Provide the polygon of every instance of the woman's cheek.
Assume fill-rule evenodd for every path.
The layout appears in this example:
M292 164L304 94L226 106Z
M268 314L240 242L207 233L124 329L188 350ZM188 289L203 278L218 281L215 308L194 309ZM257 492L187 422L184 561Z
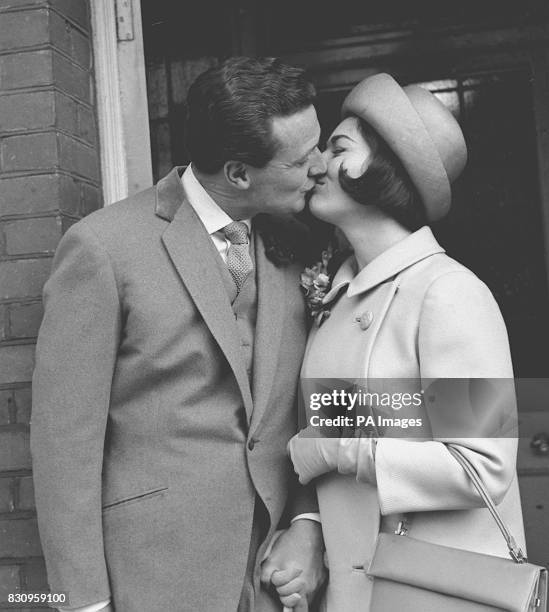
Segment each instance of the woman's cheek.
M330 162L330 163L328 167L328 174L329 178L333 181L338 181L339 179L339 169L341 165L341 161L335 160L335 159Z

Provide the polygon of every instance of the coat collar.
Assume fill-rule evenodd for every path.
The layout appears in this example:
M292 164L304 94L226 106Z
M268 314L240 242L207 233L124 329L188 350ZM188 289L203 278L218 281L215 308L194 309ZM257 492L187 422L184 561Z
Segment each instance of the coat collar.
M429 226L424 226L382 253L357 273L357 264L354 255L348 258L342 265L334 277L331 289L323 299L323 303L330 303L347 286L346 296L351 297L367 291L393 277L414 264L432 255L445 252L436 240Z
M156 197L155 214L167 221L171 222L174 218L177 211L185 199L185 194L181 180L185 167L175 167L164 177L157 183L156 190Z

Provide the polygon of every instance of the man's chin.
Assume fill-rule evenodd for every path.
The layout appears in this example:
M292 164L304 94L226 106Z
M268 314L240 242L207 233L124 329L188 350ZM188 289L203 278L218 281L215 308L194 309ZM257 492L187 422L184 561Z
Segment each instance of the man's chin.
M315 188L314 187L307 191L304 195L304 201L305 203L304 208L305 208L309 209L311 200L314 196L315 192Z
M303 197L296 201L292 209L291 213L296 214L301 212L305 210L308 206L308 193L306 193Z

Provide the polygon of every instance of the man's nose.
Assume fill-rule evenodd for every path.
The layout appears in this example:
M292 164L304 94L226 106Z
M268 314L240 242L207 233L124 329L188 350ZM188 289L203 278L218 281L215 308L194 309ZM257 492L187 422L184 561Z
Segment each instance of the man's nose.
M310 165L309 172L309 177L316 178L327 173L327 166L326 161L324 157L318 148L314 151L314 155Z

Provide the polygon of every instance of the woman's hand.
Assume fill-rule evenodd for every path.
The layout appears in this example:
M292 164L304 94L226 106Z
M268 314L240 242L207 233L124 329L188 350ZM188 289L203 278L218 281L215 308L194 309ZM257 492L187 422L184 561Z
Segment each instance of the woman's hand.
M280 570L273 573L271 579L271 583L276 589L281 602L283 606L283 612L288 612L292 610L295 612L308 612L308 606L307 598L302 594L304 586L301 580L301 570L288 571Z
M318 437L318 429L309 427L292 438L288 444L288 452L294 465L294 470L299 477L299 482L305 485L314 478L331 471L336 470L341 474L355 474L358 481L376 484L375 459L376 440L371 438L326 438Z
M290 440L287 449L294 466L294 470L299 478L299 482L304 485L310 482L313 478L337 469L338 463L338 451L340 442L340 438L327 438L319 437L319 433L317 428L308 427Z

